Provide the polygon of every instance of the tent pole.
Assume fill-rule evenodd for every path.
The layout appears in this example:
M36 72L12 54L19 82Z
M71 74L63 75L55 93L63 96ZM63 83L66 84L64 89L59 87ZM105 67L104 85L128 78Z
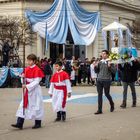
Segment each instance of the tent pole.
M63 44L63 58L65 58L65 44Z

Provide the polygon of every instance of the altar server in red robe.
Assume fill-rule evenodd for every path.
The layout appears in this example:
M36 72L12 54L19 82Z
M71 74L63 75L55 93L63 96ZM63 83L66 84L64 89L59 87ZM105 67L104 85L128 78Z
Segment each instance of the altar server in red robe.
M62 70L62 62L56 62L55 65L56 72L52 77L50 82L51 82L49 90L49 93L52 98L52 104L54 112L58 113L57 114L57 119L56 117L55 121L62 121L60 120L65 121L66 119L66 104L67 96L70 97L71 97L71 92L72 92L70 80L69 76L66 72Z
M43 119L44 113L43 100L41 88L39 84L41 80L44 76L44 75L41 69L35 64L37 59L37 58L34 54L30 54L29 56L28 54L27 61L29 66L26 68L25 69L22 75L21 76L23 81L24 78L25 84L24 81L22 86L23 90L23 95L22 100L20 104L16 114L17 118L17 123L11 125L12 127L21 129L23 128L23 124L25 119L32 120L36 121L35 122L35 125L31 128L36 129L41 127L41 120Z

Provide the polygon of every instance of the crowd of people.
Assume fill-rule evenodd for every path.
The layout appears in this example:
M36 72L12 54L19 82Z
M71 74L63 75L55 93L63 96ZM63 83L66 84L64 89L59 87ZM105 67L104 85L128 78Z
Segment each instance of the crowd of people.
M95 73L94 68L94 63L100 60L100 58L97 58L97 60L94 56L90 61L87 57L84 61L82 61L79 59L75 59L74 55L71 60L67 60L66 58L55 60L58 61L58 60L61 61L63 64L63 68L61 68L69 74L72 85L73 86L80 85L85 83L89 85L95 85L96 83L97 74ZM52 74L55 73L54 64L53 66L53 61L50 57L49 59L45 58L43 60L42 58L40 62L38 59L37 64L43 71L45 75L45 77L42 81L42 85L45 85L48 89L49 87L49 79L50 79Z
M114 103L110 94L110 85L111 85L113 81L119 82L123 87L123 100L121 105L119 106L122 108L126 108L127 96L127 92L128 86L130 86L132 94L132 101L133 99L132 107L136 107L136 96L135 83L138 82L139 84L138 71L140 71L140 62L136 57L133 61L121 64L115 64L111 63L109 58L109 53L107 50L103 50L100 58L97 58L93 57L90 61L88 60L90 59L86 58L83 63L80 59L76 59L73 55L72 60L68 60L64 59L60 60L63 64L62 69L67 72L70 78L71 84L71 86L81 85L82 83L86 83L89 85L95 85L97 86L98 96L98 111L94 114L101 114L102 112L102 100L103 90L104 88L105 95L109 101L111 106L110 111L113 112L114 110ZM52 64L52 60L50 57L49 59L45 58L42 62L40 66L40 67L44 72L45 76L45 80L44 78L46 88L50 88L50 80L53 73L55 73L55 70Z
M54 63L54 67L52 67L52 59L45 58L41 63L40 68L36 65L36 61L37 57L33 54L30 54L27 58L28 66L20 76L23 82L22 89L23 87L23 97L16 114L17 118L16 124L12 124L11 127L22 129L25 119L34 120L36 124L31 128L36 129L41 128L41 123L44 115L44 111L42 93L41 88L39 83L43 77L45 77L46 87L49 88L48 92L52 100L53 111L57 114L55 121L66 121L66 107L67 97L71 97L72 90L71 86L76 85L78 78L79 70L81 67L82 63L77 63L81 61L77 61L74 56L70 62L65 59L62 61L58 60ZM110 53L106 50L103 50L101 54L101 59L93 59L91 65L87 58L82 66L84 71L87 70L86 73L87 83L90 79L96 81L98 96L98 108L94 115L98 115L103 113L102 109L103 103L103 92L108 100L110 104L110 112L114 112L115 107L115 103L112 98L110 93L110 89L112 78L112 73L116 73L116 69L120 71L121 75L121 79L123 87L123 95L122 104L119 106L122 108L126 108L127 102L127 90L129 85L132 93L132 107L136 107L137 103L137 98L135 86L135 82L137 79L137 73L140 68L140 62L136 59L128 63L121 64L117 64L117 68L108 58ZM94 70L94 74L90 71L93 69ZM92 79L90 75L94 75ZM86 77L82 76L83 80ZM76 72L77 69L77 74Z
M61 68L69 74L72 86L87 84L85 85L91 85L95 86L96 84L97 77L97 73L95 71L94 67L96 63L101 62L99 61L103 58L96 58L94 57L90 60L87 58L86 57L84 61L82 61L78 58L77 60L73 55L71 60L67 60L66 58L56 60L56 61L60 60L63 64L63 68ZM41 85L43 85L47 87L45 88L49 88L49 82L53 73L55 73L54 64L55 62L50 58L44 57L46 58L37 61L37 65L42 69L45 75L45 79L44 77L42 81L41 80ZM118 73L118 77L116 77L116 71L115 71L111 73L112 77L112 84L116 83L116 85L122 85L122 79L123 77L122 72L120 68L118 69L116 68ZM140 80L136 80L137 85L138 84L140 84ZM139 78L140 76L138 73L137 77ZM139 61L138 59L137 61Z

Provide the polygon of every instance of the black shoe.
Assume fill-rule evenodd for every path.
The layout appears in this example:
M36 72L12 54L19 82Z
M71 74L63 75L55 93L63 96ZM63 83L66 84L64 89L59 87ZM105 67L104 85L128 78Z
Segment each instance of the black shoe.
M133 101L132 107L136 107L136 101Z
M22 129L23 129L24 118L18 117L17 119L17 123L15 124L10 125L15 128Z
M98 111L94 113L95 115L102 114L102 111Z
M15 128L21 129L22 131L23 127L17 124L12 124L11 126Z
M37 129L42 127L40 125L36 125L31 128L33 129Z
M41 128L41 120L35 120L35 124L32 128L32 129L36 129Z
M66 112L62 112L61 116L62 114L62 121L65 121L66 119Z
M136 107L136 105L132 105L131 107Z
M61 118L56 118L54 122L58 122L61 121Z
M126 109L126 102L127 101L123 100L122 104L119 106L124 109L125 107Z
M110 112L113 112L115 108L114 109L114 105L112 105L110 109Z
M126 109L126 103L123 103L119 106L124 109L125 107Z
M59 112L61 111L57 112L57 119L56 117L55 122L61 121L61 112Z

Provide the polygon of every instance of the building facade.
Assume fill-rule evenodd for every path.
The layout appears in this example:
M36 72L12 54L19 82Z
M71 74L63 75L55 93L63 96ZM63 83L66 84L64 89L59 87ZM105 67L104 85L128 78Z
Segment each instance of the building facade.
M68 36L68 40L66 44L65 45L61 45L52 43L49 43L49 47L47 51L46 52L45 45L45 40L36 34L36 39L32 45L28 46L26 46L25 53L27 55L30 53L35 53L38 57L42 58L47 57L51 57L55 59L59 57L65 57L69 59L70 59L72 55L74 55L81 58L81 59L84 58L89 57L87 58L97 57L101 54L100 53L104 48L104 42L101 31L99 31L94 42L89 46L75 46L71 38L71 34L69 32ZM140 1L138 0L108 0L78 0L79 3L85 10L90 11L99 11L101 15L101 20L102 28L114 21L118 21L123 24L128 24L128 22L131 26L133 23L140 14ZM50 8L53 2L53 0L23 0L0 0L0 16L17 16L21 17L23 16L26 9L30 9L34 11L45 11ZM23 54L23 50L22 45L19 50L19 53L22 60Z

